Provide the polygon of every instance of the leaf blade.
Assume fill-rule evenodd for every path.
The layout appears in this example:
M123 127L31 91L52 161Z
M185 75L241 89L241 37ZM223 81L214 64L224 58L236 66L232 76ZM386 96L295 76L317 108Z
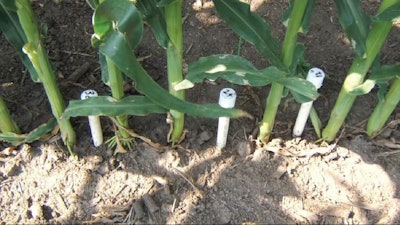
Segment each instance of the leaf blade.
M282 70L286 68L283 63L278 52L278 44L277 40L273 38L268 24L259 16L251 11L249 5L236 0L214 0L214 4L219 16L233 29L236 33L247 41L253 44L262 55L268 60L270 64L275 66Z
M350 1L344 0L335 0L336 6L338 11L339 21L345 32L347 36L350 40L355 51L358 56L363 56L366 52L366 41L369 31L370 19L364 12L361 8L359 0L354 0Z
M167 30L165 20L165 15L163 10L159 7L157 7L157 3L156 0L139 0L135 3L138 9L141 13L143 17L144 20L149 24L154 35L159 45L163 47L165 50L168 46L169 40L169 35L168 37Z
M133 53L126 41L123 34L119 32L115 32L111 35L110 35L100 47L100 52L113 60L116 65L129 77L135 81L136 89L141 93L147 96L151 101L164 107L186 113L190 115L212 118L217 118L222 116L233 117L251 116L242 110L232 109L225 109L215 104L201 105L190 103L177 98L171 95L168 91L164 89L151 78L139 63Z
M400 2L397 3L392 5L381 12L377 15L372 18L374 22L391 21L396 19L400 17Z
M93 27L97 38L104 36L114 29L116 29L125 34L130 45L134 48L138 45L141 40L143 32L143 24L140 13L137 9L134 4L126 0L106 0L99 5L95 10L95 12L93 15Z
M188 73L186 76L186 80L193 83L197 83L201 82L205 79L215 80L219 77L228 81L235 84L243 85L258 86L262 86L266 85L270 83L262 74L262 72L254 67L249 61L242 57L236 55L222 54L205 57L202 57L197 61L189 65Z
M164 113L168 110L152 102L144 96L128 96L118 100L108 96L99 96L95 97L89 98L85 100L76 100L70 101L69 105L63 114L62 117L68 118L72 117L81 116L89 116L93 115L110 116L130 115L143 116L154 113Z
M0 1L0 29L3 33L10 44L15 48L18 53L20 59L29 72L32 80L35 82L40 82L37 72L33 66L29 58L23 51L23 47L27 42L27 40L21 25L19 21L17 13L14 12L6 6L6 1Z
M3 141L8 142L15 146L19 145L23 143L31 143L38 140L44 136L46 134L52 131L57 124L57 120L55 118L51 118L47 123L41 125L27 134L17 134L9 132L1 133L0 134L0 141Z

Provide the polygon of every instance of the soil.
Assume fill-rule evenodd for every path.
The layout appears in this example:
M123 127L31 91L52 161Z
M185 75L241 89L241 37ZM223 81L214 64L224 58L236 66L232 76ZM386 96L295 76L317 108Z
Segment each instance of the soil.
M375 139L367 138L362 127L377 102L376 91L358 98L338 138L334 143L322 145L314 142L318 139L309 123L302 138L291 138L291 130L300 105L289 97L283 99L270 143L262 148L252 148L251 135L255 132L262 115L269 87L256 88L232 85L218 79L215 84L205 82L187 91L187 100L198 103L216 103L221 88L232 86L238 93L237 106L253 115L255 119L232 119L226 148L219 150L215 148L217 120L187 116L185 126L188 132L183 142L176 147L157 148L138 140L127 153L114 155L114 150L104 144L98 148L93 147L86 117L71 118L79 140L74 148L77 157L71 157L57 134L45 140L14 147L0 142L0 218L1 224L78 223L163 223L254 224L309 223L334 224L400 223L400 202L399 109L395 110L385 130ZM45 30L44 41L57 75L59 85L66 102L78 98L83 89L95 89L102 95L109 95L110 91L101 81L97 50L90 46L92 9L82 0L39 0L32 3ZM354 54L338 22L333 1L317 1L309 32L298 39L307 47L306 59L310 65L322 68L328 74L315 105L323 123L326 123ZM14 119L25 134L53 117L41 84L32 82L13 48L1 36L0 41L0 95L5 99ZM185 60L188 64L203 56L224 53L236 53L239 39L217 16L209 1L187 0L184 8ZM165 51L158 47L149 29L146 27L143 40L136 52L143 65L158 83L166 87L166 70ZM167 115L151 115L144 117L130 117L130 126L136 132L163 146L167 146L168 125L165 121ZM280 21L288 1L274 1L252 0L252 9L270 23L273 34L282 41L286 30ZM395 26L383 49L381 56L384 63L399 62L398 45L400 41L400 29ZM268 65L249 43L242 43L241 54L261 69ZM105 138L113 136L111 120L102 116ZM380 1L362 1L364 8L371 14L375 13ZM136 94L131 84L127 82L126 94ZM74 74L81 75L75 80L70 80Z

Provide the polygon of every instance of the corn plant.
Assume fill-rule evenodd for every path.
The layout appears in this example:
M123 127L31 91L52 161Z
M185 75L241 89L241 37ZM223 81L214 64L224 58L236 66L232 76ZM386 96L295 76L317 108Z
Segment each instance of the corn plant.
M100 58L102 82L109 86L111 90L111 96L115 99L120 100L125 96L124 91L124 81L126 77L110 58L99 53ZM122 145L118 147L119 151L123 151L123 147L130 147L130 143L133 141L128 133L124 129L129 128L128 119L128 115L118 115L115 120L118 124L115 131L115 136L107 141L111 146L121 143ZM129 14L131 23L129 25L130 27L126 29L128 32L132 33L140 32L143 27L139 20L133 18L141 15L134 13ZM130 44L135 48L140 41L141 36L130 35ZM99 5L105 1L103 0L99 0L97 1L88 1L89 5L96 10ZM112 3L104 3L102 7L98 11L108 10L106 6ZM93 46L97 45L96 41L97 39L94 34L92 41ZM118 128L122 125L122 129ZM125 15L121 15L122 18Z
M1 119L0 127L0 131L3 133L9 132L18 134L20 131L17 125L13 119L12 118L4 100L0 97L0 121Z
M379 70L372 74L369 79L379 83L378 84L383 91L378 91L378 97L379 101L374 110L367 121L367 125L366 130L368 135L372 137L379 133L390 116L395 109L398 104L400 100L400 64L398 63L394 65L386 65L382 66ZM387 82L385 82L387 79L394 80L390 86L389 90L385 93L387 89ZM376 80L375 78L376 73Z
M55 75L40 37L40 33L36 16L31 7L29 0L1 0L0 3L1 28L7 38L17 49L21 56L22 61L26 65L30 72L31 77L34 81L42 83L51 106L52 112L57 121L60 128L62 138L72 155L72 146L75 142L76 138L75 133L69 120L61 118L61 116L65 108L64 102L56 81Z
M164 5L167 33L169 37L170 41L167 48L167 66L168 74L169 92L173 95L181 99L185 99L185 94L183 90L176 91L173 87L178 83L183 80L183 33L182 28L183 24L182 15L182 6L183 0L175 0ZM171 133L169 139L173 144L178 142L182 139L181 137L183 132L184 124L184 113L174 110L170 110L172 117L172 128Z
M151 0L139 0L135 3L143 16L144 20L148 22L160 46L167 50L167 66L169 90L171 94L183 100L185 99L185 94L183 90L176 90L172 87L183 80L183 75L182 71L183 63L183 33L182 28L183 24L182 17L182 0L161 1ZM168 138L173 144L179 142L179 141L183 132L184 124L184 113L174 110L169 110L172 117L172 127L170 136Z
M266 107L263 118L260 124L260 129L258 140L262 142L268 142L273 127L280 102L287 89L295 98L299 103L315 100L318 94L314 86L299 75L299 66L305 51L305 47L297 42L297 36L299 31L306 31L314 4L314 0L303 0L295 1L290 7L286 15L285 21L287 25L286 35L280 52L278 46L278 41L272 37L269 24L256 14L250 11L250 5L236 0L213 0L215 7L219 16L242 38L255 46L259 53L268 60L270 66L261 70L256 69L251 63L242 57L235 55L217 55L201 58L196 62L189 65L189 71L185 79L174 88L178 89L194 87L194 83L202 82L205 78L214 80L219 77L225 79L234 84L256 86L264 86L272 83L271 89L266 101Z
M153 113L164 113L170 109L185 113L189 115L213 118L217 118L222 116L235 117L249 116L246 112L235 109L225 109L215 104L200 105L191 103L183 100L171 94L154 81L139 63L134 53L135 47L131 40L141 40L143 29L134 26L143 26L143 22L138 10L134 4L127 0L105 0L96 6L93 17L94 33L92 43L98 46L100 54L104 55L110 61L125 75L134 81L136 90L143 95L131 96L126 96L118 100L114 98L105 96L94 97L81 101L71 101L63 116L65 118L76 116L101 115L108 116L131 115L137 115L141 116ZM92 1L89 3L96 4L99 2Z
M378 10L377 15L370 17L365 14L361 9L359 0L350 1L342 0L335 0L338 11L339 20L348 37L353 45L356 55L345 79L334 107L331 112L330 118L322 133L323 139L329 142L334 140L338 131L342 126L357 96L368 93L375 85L378 79L374 78L365 80L366 75L370 70L372 65L380 59L377 57L392 27L392 20L400 15L400 2L397 0L383 0ZM379 104L368 124L369 134L376 132L377 127L381 127L382 122L377 122L377 118L384 108L390 111L389 116L392 111L384 104L392 104L390 99L386 99ZM393 90L388 93L387 97L390 97L395 91ZM388 118L381 118L385 121Z

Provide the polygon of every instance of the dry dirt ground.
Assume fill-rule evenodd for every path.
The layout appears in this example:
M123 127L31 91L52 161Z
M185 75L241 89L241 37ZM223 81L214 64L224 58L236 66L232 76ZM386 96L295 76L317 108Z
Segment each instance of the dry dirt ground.
M308 124L303 139L291 137L291 129L300 105L289 98L283 99L271 142L264 149L252 149L249 137L257 126L257 122L261 117L269 87L257 88L233 86L238 93L237 107L249 111L257 120L243 119L232 120L227 147L221 151L214 148L216 128L216 120L188 116L186 126L188 133L186 139L176 148L154 148L139 140L128 153L113 156L113 150L105 145L95 149L92 145L86 118L79 117L71 119L78 136L78 142L74 150L78 157L70 157L57 135L47 140L11 148L7 143L0 143L0 224L77 223L206 223L210 224L303 223L339 224L400 223L400 206L399 193L400 177L399 142L400 134L397 123L400 118L398 108L391 118L391 122L381 135L372 140L366 137L362 128L376 101L375 93L358 98L337 142L326 145L313 144L317 138ZM87 88L97 89L101 95L109 95L109 90L101 81L96 49L90 46L92 11L83 0L34 0L34 7L47 31L43 37L50 57L56 69L61 90L66 101L79 98L81 91ZM299 38L307 47L306 59L312 65L324 69L328 75L315 106L323 122L327 121L341 84L354 56L337 20L334 3L330 1L317 1L309 33ZM25 133L52 118L42 86L32 82L14 51L1 36L0 43L0 94L6 101L16 121ZM236 53L239 37L219 20L208 1L186 0L184 9L185 59L188 64L203 56L219 53ZM142 63L156 81L165 86L165 51L158 47L147 28L143 40L136 53L143 58ZM164 114L142 117L130 117L130 125L135 131L166 147L167 127ZM270 1L252 0L252 9L271 23L274 35L282 41L285 30L279 19L287 6L287 1ZM204 83L187 92L187 97L191 102L208 103L217 102L219 90L230 85L217 79L217 84ZM400 39L399 28L394 28L381 54L385 63L400 61L398 50ZM267 64L248 43L243 43L241 54L261 68ZM113 130L109 119L102 118L105 136L110 139ZM369 13L375 12L379 1L362 1ZM128 82L126 94L136 94Z

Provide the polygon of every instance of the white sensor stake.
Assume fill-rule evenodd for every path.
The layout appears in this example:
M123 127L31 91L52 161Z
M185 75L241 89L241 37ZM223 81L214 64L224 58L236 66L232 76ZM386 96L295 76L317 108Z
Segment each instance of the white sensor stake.
M226 144L229 127L230 118L228 117L219 117L218 126L217 138L216 145L218 149L220 149L224 148ZM219 105L224 108L233 108L235 104L236 98L236 91L230 88L225 88L220 91L219 101Z
M313 101L302 103L294 126L293 132L293 136L301 136L310 113L311 108L313 104ZM309 71L306 79L312 83L315 86L317 90L322 86L323 81L325 77L325 74L321 69L317 68L313 68L309 70Z
M93 141L94 146L96 147L100 146L103 142L103 136L101 124L99 116L88 116L89 124ZM90 90L90 89L82 92L81 96L81 100L87 99L91 97L95 97L98 96L97 92L94 90Z

